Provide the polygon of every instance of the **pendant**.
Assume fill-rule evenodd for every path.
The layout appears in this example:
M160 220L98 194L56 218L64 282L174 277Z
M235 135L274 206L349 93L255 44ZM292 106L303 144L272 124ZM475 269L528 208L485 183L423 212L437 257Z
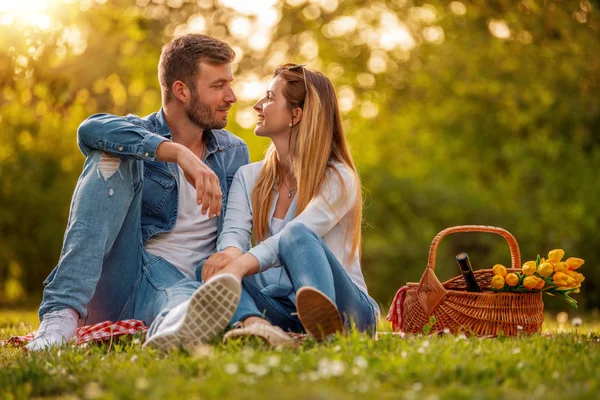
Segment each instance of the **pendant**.
M291 198L292 194L292 191L289 191L288 194L288 198Z

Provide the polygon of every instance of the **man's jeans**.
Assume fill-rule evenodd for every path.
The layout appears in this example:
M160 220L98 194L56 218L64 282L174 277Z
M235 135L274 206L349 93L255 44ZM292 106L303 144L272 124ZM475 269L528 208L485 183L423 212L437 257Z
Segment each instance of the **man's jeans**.
M359 331L375 332L376 322L374 309L368 296L355 285L335 256L319 236L302 224L295 224L286 229L282 234L279 245L279 257L292 283L294 292L305 286L313 287L321 291L335 303L342 316L345 326L350 327L353 323ZM271 322L285 330L300 332L304 330L296 314L296 307L293 301L287 298L275 298L265 295L251 283L244 280L241 300L232 322L242 321L251 316L263 316Z
M121 158L98 151L93 151L88 156L74 193L62 250L58 264L45 282L44 296L39 311L40 319L46 313L69 307L77 311L86 325L106 320L139 319L150 325L160 311L172 302L176 305L188 299L191 288L197 288L199 283L187 277L164 259L150 254L143 249L141 223L143 172L143 161L129 157Z

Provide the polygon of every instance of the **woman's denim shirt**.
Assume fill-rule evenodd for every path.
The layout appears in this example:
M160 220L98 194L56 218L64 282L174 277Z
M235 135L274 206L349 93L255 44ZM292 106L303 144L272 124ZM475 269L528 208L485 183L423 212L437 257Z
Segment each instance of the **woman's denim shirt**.
M172 231L177 219L178 209L178 183L179 176L176 163L161 162L156 159L156 151L161 142L173 139L162 109L143 118L131 114L123 117L106 114L97 114L90 117L81 124L78 130L78 145L86 157L94 149L124 157L134 157L143 161L144 167L144 176L141 223L143 243L157 233ZM222 193L222 211L218 219L218 232L221 232L226 211L227 199L232 180L239 167L249 163L248 147L244 141L226 130L212 130L204 132L206 143L205 163L214 171L219 180Z

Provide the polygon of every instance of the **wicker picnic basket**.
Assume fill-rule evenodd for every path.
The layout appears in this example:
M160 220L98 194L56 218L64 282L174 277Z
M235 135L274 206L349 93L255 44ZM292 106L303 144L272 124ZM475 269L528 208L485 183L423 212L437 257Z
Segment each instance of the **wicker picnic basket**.
M462 332L479 336L494 336L500 333L511 337L520 333L533 333L541 331L543 320L543 304L541 292L521 293L512 293L506 292L498 293L487 291L493 277L493 270L487 269L474 271L477 282L484 292L466 292L466 283L460 275L441 284L435 273L436 255L439 243L447 235L464 232L484 232L497 234L505 238L510 248L512 268L506 269L510 272L520 271L521 261L519 247L513 235L501 228L486 226L469 225L448 228L440 232L434 239L430 248L428 263L419 283L410 283L405 286L401 304L395 308L395 312L401 312L398 319L400 323L399 329L407 333L421 333L424 327L430 320L431 314L436 318L430 332L448 332L455 333Z

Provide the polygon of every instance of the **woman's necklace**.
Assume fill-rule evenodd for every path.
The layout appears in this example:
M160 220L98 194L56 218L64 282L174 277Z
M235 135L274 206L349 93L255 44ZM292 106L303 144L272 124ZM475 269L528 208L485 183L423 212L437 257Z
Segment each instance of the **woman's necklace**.
M285 182L283 178L282 179L282 183L288 190L288 198L291 198L293 193L298 189L296 188L289 190L290 189L288 185Z

